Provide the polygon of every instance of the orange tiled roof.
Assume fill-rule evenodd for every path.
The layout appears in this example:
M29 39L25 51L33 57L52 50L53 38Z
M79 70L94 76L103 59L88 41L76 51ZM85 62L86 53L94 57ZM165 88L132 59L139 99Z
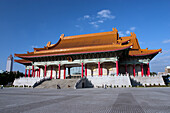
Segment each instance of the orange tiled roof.
M33 62L31 61L26 60L20 59L22 60L15 60L13 61L21 64L31 64Z
M113 27L113 31L98 33L86 34L82 35L70 36L65 37L64 34L61 35L59 41L55 44L51 44L51 42L48 42L46 46L43 47L45 48L34 48L34 52L28 52L25 54L15 54L16 57L26 58L31 57L33 57L50 56L72 54L91 53L98 52L113 51L117 51L129 48L131 47L131 49L129 51L129 55L132 56L137 56L153 54L157 52L157 53L161 51L161 49L157 50L151 50L141 49L135 34L131 32L131 36L124 37L120 37L116 28L114 29Z
M143 49L139 50L141 51L137 50L130 50L129 53L130 56L144 56L152 54L157 54L157 53L162 51L162 49L153 50Z

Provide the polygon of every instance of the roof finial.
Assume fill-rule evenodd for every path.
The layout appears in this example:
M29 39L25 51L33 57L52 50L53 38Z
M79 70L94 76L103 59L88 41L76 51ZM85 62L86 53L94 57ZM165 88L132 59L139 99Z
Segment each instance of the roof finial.
M60 39L64 39L64 34L61 34Z
M117 32L116 33L119 31L115 28L117 27L113 28L112 27L113 32Z
M49 47L51 44L51 42L49 41L46 46Z

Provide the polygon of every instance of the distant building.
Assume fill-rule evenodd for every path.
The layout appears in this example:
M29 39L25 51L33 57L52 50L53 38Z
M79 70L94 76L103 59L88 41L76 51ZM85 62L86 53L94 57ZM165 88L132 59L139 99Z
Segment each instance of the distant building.
M13 57L14 56L10 55L7 60L6 69L7 72L11 72L13 67Z
M170 66L167 66L165 69L165 73L170 73Z
M165 75L165 76L169 74L170 74L170 66L168 66L165 68L165 72L158 72L158 75Z

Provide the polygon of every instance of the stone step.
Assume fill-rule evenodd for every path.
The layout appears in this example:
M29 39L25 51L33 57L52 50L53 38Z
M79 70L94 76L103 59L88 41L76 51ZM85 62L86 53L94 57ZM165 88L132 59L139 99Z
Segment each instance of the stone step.
M75 88L75 85L78 80L79 79L54 79L46 81L45 81L41 84L34 88L59 88L60 87L62 89L73 88L71 89Z

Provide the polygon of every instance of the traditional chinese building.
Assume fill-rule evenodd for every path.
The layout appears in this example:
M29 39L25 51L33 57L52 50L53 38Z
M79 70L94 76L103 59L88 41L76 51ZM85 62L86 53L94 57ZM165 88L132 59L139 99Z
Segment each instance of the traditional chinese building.
M113 31L105 32L88 34L72 36L64 36L64 34L61 35L59 41L55 44L51 44L51 42L48 42L47 45L42 48L34 48L34 52L28 52L24 54L15 54L15 58L16 56L22 59L14 61L22 64L26 66L25 72L25 76L31 77L48 77L56 79L63 79L70 78L77 75L71 74L70 69L73 67L81 67L81 77L86 76L104 76L113 75L117 76L121 74L127 74L131 76L150 76L150 70L149 63L155 55L156 56L162 50L160 49L155 50L141 49L136 35L132 32L130 36L120 37L117 29L113 27ZM67 71L68 71L66 76L66 68L68 68Z

